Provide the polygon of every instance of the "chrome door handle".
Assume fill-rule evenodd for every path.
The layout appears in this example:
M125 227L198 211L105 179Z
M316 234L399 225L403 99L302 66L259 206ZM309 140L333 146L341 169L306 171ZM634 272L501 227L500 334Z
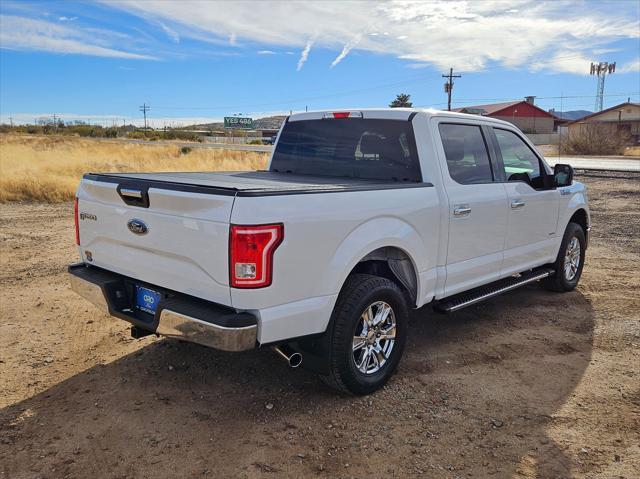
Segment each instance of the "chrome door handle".
M454 216L459 216L457 217L469 215L471 211L471 208L467 206L455 206L453 212Z
M121 188L119 193L123 196L135 198L142 198L142 191L140 190L125 188Z
M512 209L516 209L524 207L526 204L527 203L521 200L513 200L511 203L511 207Z

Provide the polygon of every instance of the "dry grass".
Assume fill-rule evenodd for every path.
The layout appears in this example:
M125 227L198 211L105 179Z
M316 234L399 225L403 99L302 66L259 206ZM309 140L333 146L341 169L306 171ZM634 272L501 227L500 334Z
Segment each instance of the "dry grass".
M262 153L207 149L194 149L187 154L182 154L178 145L143 145L114 142L105 142L75 138L51 137L36 137L13 135L0 135L0 203L15 201L29 201L60 202L72 199L83 172L127 172L194 171L231 171L265 169L269 157Z

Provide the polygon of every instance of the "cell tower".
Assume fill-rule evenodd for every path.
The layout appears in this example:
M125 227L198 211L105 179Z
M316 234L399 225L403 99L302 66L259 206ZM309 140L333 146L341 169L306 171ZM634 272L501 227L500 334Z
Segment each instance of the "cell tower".
M607 74L611 74L615 72L616 62L611 63L605 62L594 63L592 62L590 66L590 75L596 75L598 79L597 88L596 100L595 105L595 111L602 111L603 107L603 101L605 78Z

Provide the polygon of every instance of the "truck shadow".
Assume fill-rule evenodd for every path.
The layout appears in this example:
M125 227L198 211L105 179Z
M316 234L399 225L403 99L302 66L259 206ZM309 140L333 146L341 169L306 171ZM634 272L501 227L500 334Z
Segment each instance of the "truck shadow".
M593 335L593 312L590 304L579 291L559 296L531 287L449 316L436 315L426 308L414 312L405 357L396 376L384 390L367 398L338 397L309 372L290 369L269 350L237 354L223 353L195 345L168 340L157 341L111 363L91 368L33 397L0 410L0 471L7 477L297 477L308 476L405 477L424 473L426 477L474 476L511 477L518 471L532 477L569 477L571 460L547 434L548 427L561 424L564 418L554 416L579 383L590 360Z

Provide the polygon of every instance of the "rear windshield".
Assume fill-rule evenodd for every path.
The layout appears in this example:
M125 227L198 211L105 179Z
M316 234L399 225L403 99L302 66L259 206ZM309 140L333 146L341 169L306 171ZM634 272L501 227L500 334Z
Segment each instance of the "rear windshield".
M410 121L395 120L349 118L294 121L285 124L276 147L271 164L271 171L313 175L411 182L421 182L421 176L413 129Z

